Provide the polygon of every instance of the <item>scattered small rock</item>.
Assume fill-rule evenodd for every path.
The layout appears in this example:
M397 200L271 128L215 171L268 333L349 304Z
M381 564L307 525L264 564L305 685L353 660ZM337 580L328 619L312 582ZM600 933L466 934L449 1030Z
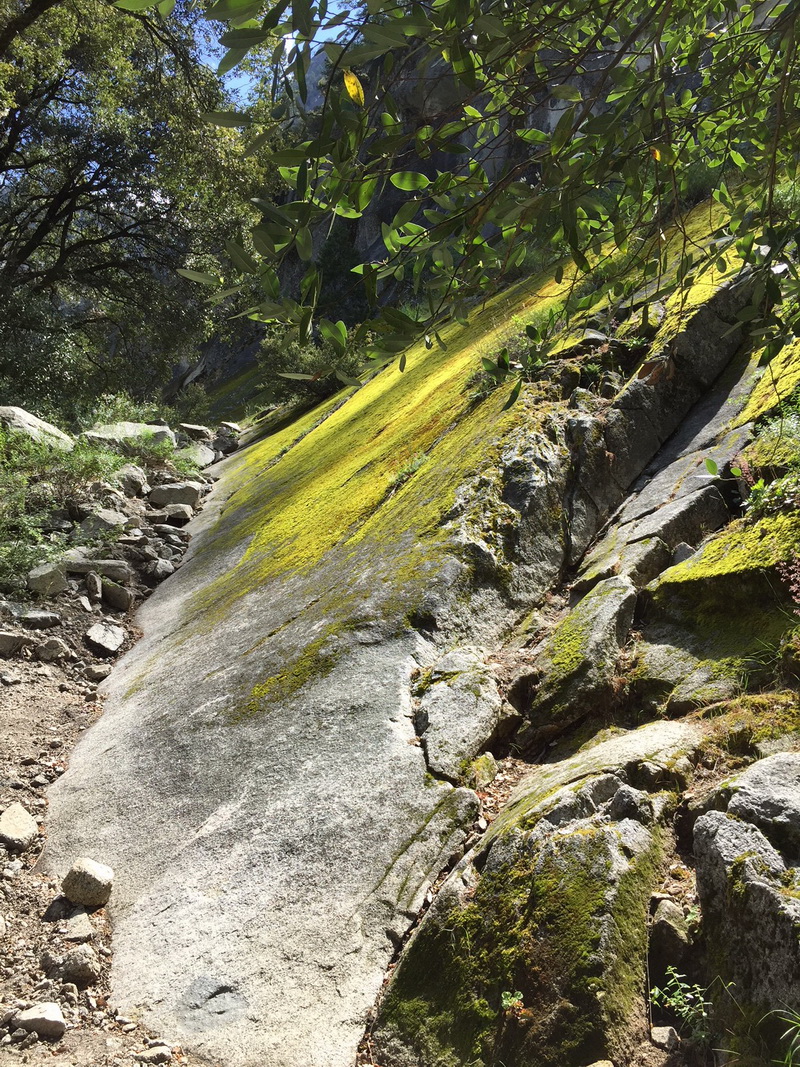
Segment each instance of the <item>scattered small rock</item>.
M95 951L88 944L82 944L69 952L63 960L57 970L58 977L64 982L72 983L79 988L85 988L97 982L102 972L100 961Z
M200 501L203 487L201 482L188 481L184 482L162 485L153 489L149 496L150 503L157 507L164 506L168 508L170 505L181 504L196 508Z
M89 680L95 682L100 682L109 676L113 667L109 664L89 664L84 671L85 677Z
M117 510L106 508L101 508L87 516L81 523L79 528L82 535L87 538L92 538L120 532L124 529L129 520L126 514Z
M10 631L2 630L0 633L0 656L9 657L14 655L19 651L27 644L29 644L31 639L26 635Z
M82 906L78 906L73 913L67 918L64 936L67 941L79 943L84 943L93 940L94 936L94 929L92 925L87 910Z
M158 581L162 581L174 573L175 569L174 565L170 560L162 559L158 559L148 563L144 569L144 573Z
M55 637L46 640L38 645L36 649L36 657L40 660L46 662L52 662L66 659L71 656L71 650L64 640Z
M146 472L140 467L134 464L126 464L116 472L116 479L127 494L131 496L138 496L144 494L148 488Z
M0 818L0 840L7 848L17 851L24 851L30 847L38 837L38 825L26 809L18 802L14 802L6 808Z
M35 1032L41 1037L56 1040L62 1037L66 1029L66 1024L59 1005L54 1002L45 1002L16 1013L13 1019L13 1024L26 1032Z
M102 593L102 579L98 573L94 571L89 571L86 575L85 580L87 595L91 603L97 602L101 599Z
M158 1045L135 1055L135 1059L141 1063L154 1064L158 1064L167 1063L172 1061L172 1055L171 1050L167 1047L162 1045Z
M111 607L121 611L125 611L129 610L133 602L133 595L131 591L125 587L116 583L109 579L102 579L102 597Z
M60 624L62 618L57 612L45 610L31 609L21 614L19 620L22 625L30 629L42 629L51 628Z
M92 907L102 906L109 900L115 872L110 867L89 858L80 858L74 864L63 880L61 887L64 894L72 903Z
M193 441L209 441L213 439L214 433L212 429L203 425L182 423L177 428Z
M167 504L164 509L168 525L183 526L191 520L194 514L193 508L187 504Z
M115 653L122 647L127 635L123 628L112 624L104 623L97 623L86 632L85 639L95 650L104 655L111 655Z
M32 592L45 596L53 596L65 591L68 587L66 575L63 565L59 563L48 562L35 567L29 572L27 580L28 586Z
M672 1051L677 1048L680 1042L679 1036L674 1028L670 1026L662 1026L660 1027L651 1027L651 1041L658 1047L668 1051Z

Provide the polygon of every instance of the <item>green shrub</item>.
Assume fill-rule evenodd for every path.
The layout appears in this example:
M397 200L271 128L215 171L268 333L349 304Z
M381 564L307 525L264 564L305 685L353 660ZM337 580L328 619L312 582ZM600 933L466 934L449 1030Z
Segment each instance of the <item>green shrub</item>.
M342 356L337 356L329 344L301 344L295 335L272 332L263 341L257 357L262 374L262 385L269 403L279 403L296 400L316 401L330 396L342 387L343 381L337 376L337 372L345 377L355 377L360 371L363 360L359 352L349 352ZM282 377L286 374L296 374L309 376L303 379Z

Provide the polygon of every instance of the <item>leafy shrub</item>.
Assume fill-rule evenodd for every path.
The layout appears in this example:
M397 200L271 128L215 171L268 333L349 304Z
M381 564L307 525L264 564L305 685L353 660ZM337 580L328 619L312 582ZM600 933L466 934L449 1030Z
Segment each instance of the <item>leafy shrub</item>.
M707 990L696 984L690 984L684 975L678 973L674 967L667 967L667 980L663 989L655 986L651 991L651 999L654 1004L670 1013L676 1020L682 1036L702 1047L706 1047L710 1044L712 1037L710 1014L711 1003L707 998Z
M748 517L755 519L785 511L791 511L797 509L800 505L800 472L793 472L768 484L761 478L751 487L747 503L747 511Z
M257 359L262 372L262 384L270 402L279 403L295 400L308 400L315 401L327 398L343 386L342 378L353 378L360 372L362 360L359 353L350 351L343 356L337 356L328 343L303 345L295 336L272 332L263 340ZM288 374L301 376L296 378L283 376Z
M22 574L38 563L59 551L63 545L63 535L51 527L53 512L71 509L90 483L110 478L126 461L124 456L78 439L71 453L55 450L20 433L0 428L0 587L8 588Z

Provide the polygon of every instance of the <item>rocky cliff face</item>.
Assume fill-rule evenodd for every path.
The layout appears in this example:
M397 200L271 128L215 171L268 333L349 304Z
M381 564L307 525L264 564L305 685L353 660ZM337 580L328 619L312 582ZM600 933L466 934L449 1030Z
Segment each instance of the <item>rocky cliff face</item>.
M48 863L57 872L85 853L115 868L115 997L121 1007L224 1067L345 1067L367 1032L364 1056L387 1066L677 1064L680 1053L651 1042L647 959L654 984L688 953L698 981L737 981L737 1001L750 1021L795 995L800 957L795 925L796 720L792 600L779 572L797 558L798 519L784 508L743 524L734 461L757 435L753 424L793 390L794 355L785 353L780 385L765 384L736 317L749 300L750 280L735 274L698 280L688 297L671 300L643 361L619 361L617 388L589 389L603 340L577 336L509 411L504 390L481 394L474 383L475 358L513 340L533 313L559 304L559 286L541 277L481 311L471 329L451 329L445 350L412 349L405 374L386 369L356 394L339 397L230 460L195 528L189 557L139 614L145 636L110 676L104 717L84 738L53 794ZM720 983L719 1024L744 1041ZM730 778L771 743L788 750ZM523 778L509 800L492 774L501 760L499 782ZM780 972L741 963L780 955Z

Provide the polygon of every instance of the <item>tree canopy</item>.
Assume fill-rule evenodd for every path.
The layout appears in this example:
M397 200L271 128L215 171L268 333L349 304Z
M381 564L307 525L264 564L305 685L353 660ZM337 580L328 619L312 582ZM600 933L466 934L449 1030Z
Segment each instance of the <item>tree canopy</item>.
M25 10L7 3L0 67L0 327L0 402L30 403L40 410L65 410L64 397L88 401L99 392L161 386L180 357L196 358L196 348L214 326L210 310L196 287L175 273L190 252L201 259L222 250L226 238L257 219L248 198L270 185L258 160L247 159L235 133L206 122L205 113L226 107L227 97L219 80L203 62L205 23L185 7L169 21L116 10L101 0L73 0L69 3L35 3Z
M710 0L536 0L523 4L508 0L370 0L349 12L321 0L281 0L271 7L258 0L215 0L205 17L226 23L224 70L276 35L289 44L275 50L270 127L247 113L223 118L244 128L250 142L281 126L288 134L287 146L270 156L290 191L280 204L258 201L263 216L237 257L240 268L259 280L263 297L249 308L254 318L292 324L304 339L317 327L337 349L370 340L374 357L387 360L404 348L413 332L435 333L450 318L465 322L471 307L523 263L532 243L584 274L612 255L656 282L666 267L665 225L688 200L700 194L713 196L721 207L717 229L701 242L686 236L676 274L684 282L705 265L747 262L759 273L753 304L741 313L777 343L794 328L797 275L792 256L797 227L784 190L794 190L797 164L797 5ZM314 239L337 219L357 219L377 208L381 233L355 271L375 314L346 335L343 324L315 318L322 281L314 252ZM379 307L388 287L399 282L414 296L413 312ZM307 264L299 291L288 295L280 280L291 257ZM309 110L317 88L308 81L322 54L326 60L321 107ZM619 282L610 271L607 288Z

